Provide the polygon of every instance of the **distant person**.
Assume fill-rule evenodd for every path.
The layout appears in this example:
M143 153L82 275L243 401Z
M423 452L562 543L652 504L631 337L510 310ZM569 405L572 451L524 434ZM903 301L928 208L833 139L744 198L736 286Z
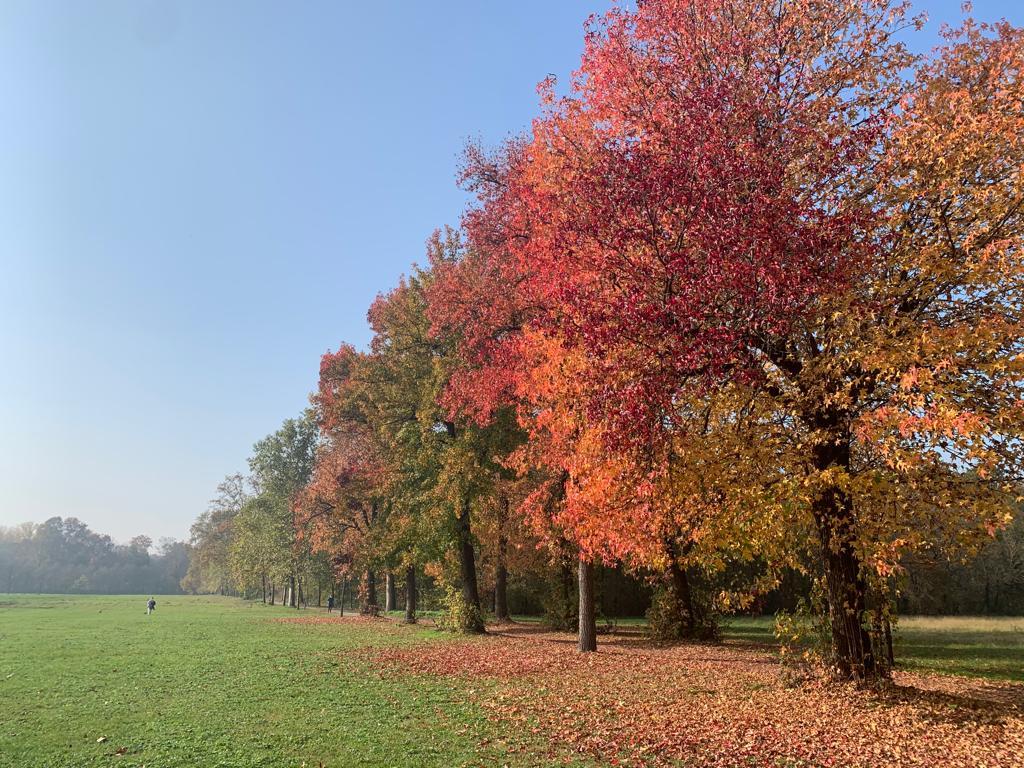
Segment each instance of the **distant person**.
M329 615L333 611L334 605L334 596L330 595L327 599L327 608Z
M155 598L151 597L147 603L147 612L146 610L147 615L151 614L155 610L156 604Z

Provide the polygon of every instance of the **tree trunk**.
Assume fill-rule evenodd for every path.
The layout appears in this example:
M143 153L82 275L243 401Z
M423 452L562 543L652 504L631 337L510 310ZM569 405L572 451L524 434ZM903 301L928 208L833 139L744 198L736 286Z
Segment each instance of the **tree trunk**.
M267 583L266 574L261 574L262 588L262 601L265 605L267 601Z
M270 603L271 607L275 605L276 591L276 584L273 582L271 582Z
M476 619L469 631L484 632L484 628L476 573L475 557L470 518L470 499L466 495L460 502L456 512L456 533L462 585L462 598L467 607L475 612ZM454 422L448 421L444 425L449 439L453 441L457 438L458 430Z
M318 578L317 585L317 607L321 607L322 589L322 584Z
M692 598L691 588L685 568L680 565L678 561L673 559L670 563L668 568L669 584L680 620L686 637L693 637L697 630L697 625Z
M578 565L579 597L579 615L578 648L580 652L593 652L597 650L593 565L580 557Z
M861 565L852 541L853 516L852 501L840 487L830 486L821 489L811 503L819 535L826 590L830 613L833 657L838 675L845 679L863 679L875 676L877 672L869 635L864 626L866 603L866 585L861 572ZM843 435L841 439L820 444L814 450L815 466L819 471L837 467L847 469L850 465L849 435Z
M670 537L665 539L665 549L668 560L667 576L668 586L671 593L676 613L685 637L694 637L697 631L697 618L695 614L691 587L686 570L680 563L680 555L686 556L693 547L692 541L686 543L681 553L677 542Z
M385 613L396 610L397 601L396 594L396 588L394 578L391 571L386 571Z
M509 617L507 593L507 570L502 559L498 564L496 575L494 609L497 621L508 621Z
M368 569L365 574L364 579L364 604L362 607L363 613L368 613L372 610L371 606L377 606L376 585L375 574L372 569Z
M456 520L463 599L468 606L475 610L477 618L469 630L473 632L484 632L484 627L480 610L481 605L480 601L476 571L474 544L473 546L470 516L470 502L468 498L464 498L460 504L459 511Z
M289 594L288 603L290 607L297 608L296 579L294 575L289 577Z
M347 577L342 580L340 595L340 600L338 604L339 610L339 617L344 617L344 608L346 595L347 581Z
M297 581L298 603L297 607L303 607L306 605L306 601L303 588L303 583L300 577Z
M409 624L416 623L417 598L416 589L416 570L415 566L408 566L406 574L406 593L405 622Z
M494 608L495 616L498 621L507 621L509 618L507 596L507 549L508 541L505 526L509 511L509 502L506 496L502 501L502 517L499 523L497 563L495 582L495 591Z

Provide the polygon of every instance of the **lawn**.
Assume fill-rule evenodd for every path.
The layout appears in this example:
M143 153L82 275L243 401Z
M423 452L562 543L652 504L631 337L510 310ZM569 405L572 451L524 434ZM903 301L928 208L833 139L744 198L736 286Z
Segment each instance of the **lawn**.
M771 640L770 621L740 618L730 623L725 644L661 648L646 642L638 627L624 624L615 636L602 636L598 655L578 655L570 635L549 633L527 623L495 627L486 637L461 639L383 619L326 619L314 609L300 612L218 597L161 597L154 617L144 615L144 598L0 596L0 766L225 766L498 766L619 764L795 768L799 766L931 764L985 766L1024 764L1024 684L949 675L953 672L1022 679L1022 621L902 619L901 648L907 660L893 685L874 692L789 680L770 650L750 643Z
M159 597L155 615L145 616L145 597L0 596L0 766L73 766L244 767L318 766L432 766L517 764L496 725L450 681L381 676L351 651L370 645L381 647L435 641L437 633L383 621L347 619L343 625L281 623L278 619L295 615L296 611L218 597Z
M1024 617L929 617L913 616L899 618L894 644L897 663L900 669L1010 680L1024 681ZM734 617L727 621L724 635L728 639L774 645L774 620L770 617Z

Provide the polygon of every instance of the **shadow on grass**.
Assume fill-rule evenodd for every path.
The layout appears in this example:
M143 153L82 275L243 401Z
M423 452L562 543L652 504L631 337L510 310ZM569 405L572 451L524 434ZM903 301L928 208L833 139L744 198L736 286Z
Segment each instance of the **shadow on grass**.
M987 684L962 685L955 690L941 690L891 683L876 689L874 695L879 705L888 707L909 705L915 707L923 720L939 725L999 725L1008 718L1019 717L1024 713L1024 686Z
M1012 632L952 632L918 631L908 629L899 633L897 640L897 659L907 668L1013 680L1024 680L1024 633Z

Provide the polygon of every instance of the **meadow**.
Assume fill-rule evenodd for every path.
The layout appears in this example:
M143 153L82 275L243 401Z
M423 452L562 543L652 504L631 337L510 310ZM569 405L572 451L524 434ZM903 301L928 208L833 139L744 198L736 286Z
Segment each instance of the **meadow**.
M386 619L329 618L316 609L297 611L222 597L159 597L155 615L146 617L142 596L0 596L0 766L337 766L646 765L798 766L896 764L941 756L946 765L1009 765L1024 752L1024 619L903 619L898 638L903 667L891 689L872 692L786 679L770 647L770 621L734 618L722 644L661 648L647 643L638 627L626 626L589 657L576 655L571 636L549 633L526 621L492 628L486 637L463 639Z
M413 690L404 681L373 674L366 663L345 655L356 648L425 642L437 639L433 631L351 620L339 631L331 625L298 625L274 620L293 617L294 611L220 597L159 596L155 615L145 616L145 597L6 596L0 604L0 765L67 766L274 766L342 766L490 764L479 755L478 743L493 733L481 712L444 681L419 680Z
M1024 617L937 617L911 616L899 618L895 644L895 654L900 669L995 679L1024 681ZM774 645L774 620L770 617L737 617L729 620L725 632L727 638Z

